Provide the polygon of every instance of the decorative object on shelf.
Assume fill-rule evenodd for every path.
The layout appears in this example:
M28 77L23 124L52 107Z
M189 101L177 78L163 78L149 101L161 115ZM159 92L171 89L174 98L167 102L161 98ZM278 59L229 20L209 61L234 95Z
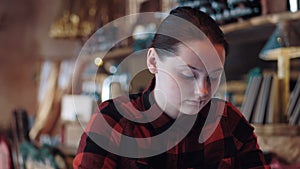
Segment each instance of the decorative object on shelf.
M40 146L36 146L36 145L30 142L23 142L21 143L20 144L20 156L21 156L23 160L22 159L23 166L20 168L33 169L42 169L40 168L49 169L68 169L65 153L64 155L63 152L57 148L46 144Z
M121 75L111 75L106 78L103 83L102 92L101 100L104 101L114 98L118 96L122 95L123 90L126 88L128 88L129 87L125 85L129 82L127 82L129 78L128 75L124 74L119 74Z
M262 11L262 15L276 13L280 13L286 11L287 11L288 7L288 1L286 0L261 0Z
M59 16L54 22L51 26L49 32L49 36L53 38L70 39L76 39L85 40L100 27L113 20L122 16L126 15L126 1L113 1L91 0L62 0L62 5Z
M278 79L276 74L270 73L265 73L262 75L257 74L252 76L249 80L244 99L243 103L241 107L241 111L247 120L252 123L259 124L271 124L280 122L278 112L278 100L279 96L278 85Z
M38 105L37 114L33 125L29 133L30 139L33 140L39 140L39 136L42 134L47 134L51 135L55 133L55 131L59 125L60 109L61 100L63 95L71 92L71 79L75 64L75 60L66 60L58 62L47 60L43 62L41 69L39 88L38 95Z
M49 32L49 36L53 38L78 38L87 37L94 32L94 31L98 25L97 18L98 7L97 6L97 0L87 0L83 1L79 0L71 1L73 0L67 0L66 2L65 0L65 5L62 16L56 21L52 25Z
M290 89L289 90L290 72L290 59L300 57L300 33L294 26L292 20L283 20L279 21L275 30L261 51L259 57L264 60L276 60L278 64L278 74L280 94L281 95L279 103L280 117L281 121L285 121L286 112L288 104Z
M241 19L248 19L248 18L261 15L261 4L260 0L177 0L180 6L191 6L197 8L202 11L207 13L213 18L221 25L229 23L236 22Z
M290 125L300 125L300 76L299 76L295 86L290 96L288 107L287 113L287 117Z
M13 133L13 138L14 136L15 141L19 142L28 141L30 140L29 135L30 126L29 122L29 118L28 114L26 110L21 108L19 108L12 111L12 125L11 125Z
M292 12L295 12L300 9L299 7L300 3L300 1L296 0L289 0L289 8L291 9L288 9Z
M226 34L231 32L249 28L267 24L277 24L279 21L284 20L295 20L300 19L300 11L296 11L298 12L286 12L270 14L255 17L242 21L244 22L239 22L223 25L221 27L222 31Z

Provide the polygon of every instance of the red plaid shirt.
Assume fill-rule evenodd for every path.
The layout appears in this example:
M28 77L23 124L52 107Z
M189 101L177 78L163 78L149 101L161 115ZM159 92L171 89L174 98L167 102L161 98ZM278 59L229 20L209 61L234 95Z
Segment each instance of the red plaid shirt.
M170 149L155 156L142 158L132 158L120 156L110 152L97 144L97 139L109 146L113 147L117 147L122 144L122 139L123 135L129 136L133 138L148 138L164 132L176 121L164 113L159 114L159 117L148 123L140 123L129 120L119 113L124 112L132 118L140 118L143 116L138 112L147 110L151 107L152 93L155 85L154 80L143 93L136 95L131 95L130 100L123 97L118 98L104 102L99 106L99 113L94 113L82 136L76 157L73 162L74 169L110 169L114 168L127 169L164 169L168 168L173 169L218 169L227 169L231 168L240 169L267 169L269 168L264 159L262 152L259 148L255 134L253 132L253 127L245 120L240 112L230 103L215 99L213 99L196 115L196 120L186 136ZM225 103L225 107L220 115L220 121L216 121L216 127L210 136L202 142L198 142L201 131L205 131L209 126L205 122L208 115L208 111L211 106L215 106L219 103ZM177 133L172 133L169 138L163 141L160 146L173 141ZM114 131L118 131L121 135L114 134L103 125L108 123ZM140 150L144 149L146 145L141 145L136 143ZM156 114L155 109L147 113Z

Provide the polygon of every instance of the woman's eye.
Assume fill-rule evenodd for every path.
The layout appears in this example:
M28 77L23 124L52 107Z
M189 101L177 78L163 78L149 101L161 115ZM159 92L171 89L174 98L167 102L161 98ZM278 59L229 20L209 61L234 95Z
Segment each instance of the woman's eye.
M184 71L181 72L181 73L184 77L189 78L194 78L195 76L195 75L192 71L188 70Z

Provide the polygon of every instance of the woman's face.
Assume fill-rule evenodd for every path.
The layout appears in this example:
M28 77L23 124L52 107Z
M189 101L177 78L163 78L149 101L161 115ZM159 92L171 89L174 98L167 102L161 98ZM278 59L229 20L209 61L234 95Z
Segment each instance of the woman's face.
M155 74L156 80L156 85L154 91L155 100L160 107L168 114L175 119L179 112L186 114L197 114L209 101L218 88L223 70L223 68L225 57L225 51L223 46L218 44L212 44L208 41L197 40L199 41L190 41L187 45L179 44L175 56L163 56L163 60L159 58L154 48L149 49L147 59L147 64L150 71Z

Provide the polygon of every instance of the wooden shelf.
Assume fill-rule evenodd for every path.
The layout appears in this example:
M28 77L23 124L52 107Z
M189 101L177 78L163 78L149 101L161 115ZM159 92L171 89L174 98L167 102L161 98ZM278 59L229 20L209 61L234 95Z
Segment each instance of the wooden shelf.
M275 24L282 20L293 20L300 19L300 11L296 11L298 12L287 12L272 14L255 17L252 18L247 20L243 20L239 22L235 23L227 24L220 27L225 34L228 33L239 30L244 29L255 26L257 26L265 24Z
M254 124L255 128L255 133L260 135L269 136L300 136L300 126L296 125L289 125L284 123L280 123L278 124L272 124L262 125Z
M288 162L291 163L299 163L300 161L300 126L293 126L286 124L281 124L255 125L255 132L257 136L258 142L259 145L264 152L271 152L284 159Z

